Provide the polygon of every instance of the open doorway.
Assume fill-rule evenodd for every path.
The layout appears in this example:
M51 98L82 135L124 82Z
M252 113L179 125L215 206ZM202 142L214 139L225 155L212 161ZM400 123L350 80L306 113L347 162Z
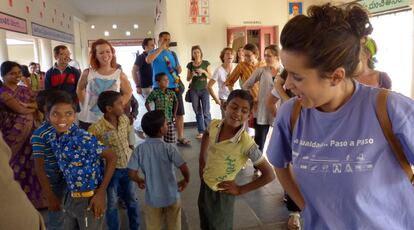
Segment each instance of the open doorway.
M142 117L146 112L145 103L144 98L140 95L137 94L135 83L132 77L132 75L131 71L135 61L137 55L142 54L143 50L142 46L114 46L115 51L117 60L117 63L121 65L122 70L127 76L133 90L133 96L137 99L139 106L139 112L137 118L134 123L134 127L135 129L139 129Z
M372 35L377 44L378 50L376 57L378 61L376 64L376 69L387 72L392 80L392 90L403 94L411 98L412 86L412 73L413 63L412 59L413 41L413 10L384 15L371 18L371 22L374 28Z
M8 60L15 61L19 63L20 64L28 65L30 62L37 61L37 58L35 54L34 47L34 38L28 35L18 33L9 31L6 31L6 41L8 53Z

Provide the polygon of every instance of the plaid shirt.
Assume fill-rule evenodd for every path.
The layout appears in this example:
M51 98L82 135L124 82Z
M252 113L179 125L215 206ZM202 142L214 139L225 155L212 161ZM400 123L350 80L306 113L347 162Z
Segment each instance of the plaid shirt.
M110 123L103 117L96 123L91 125L88 130L88 132L94 135L101 142L107 147L111 149L116 153L117 157L117 161L116 168L126 168L130 157L132 153L132 149L129 148L129 133L131 130L130 120L125 114L119 117L118 123L118 127L115 127Z
M158 110L164 110L166 118L168 122L172 122L173 121L174 111L173 112L174 107L177 103L177 99L174 91L167 89L166 88L165 94L161 89L157 88L150 93L150 94L146 100L146 103L154 102L155 104L155 109Z

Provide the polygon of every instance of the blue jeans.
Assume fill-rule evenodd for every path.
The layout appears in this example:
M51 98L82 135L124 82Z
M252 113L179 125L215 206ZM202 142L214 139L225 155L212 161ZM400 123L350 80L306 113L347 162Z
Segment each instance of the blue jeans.
M61 210L59 211L48 211L47 216L48 216L47 227L48 230L59 230L63 229L64 219L64 214L63 210L64 206L63 204L64 198L67 192L67 188L66 183L61 173L56 173L55 176L51 177L48 178L53 192L56 196L61 202Z
M207 89L204 89L199 91L193 90L191 90L192 107L196 115L197 127L199 133L203 133L208 126L211 120L209 94Z
M125 203L127 208L127 212L129 221L129 228L132 230L138 230L140 222L139 209L137 199L136 191L137 189L135 183L129 178L128 173L128 169L116 169L108 186L107 191L107 204L106 219L107 225L109 230L120 230L120 223L118 209L118 195Z

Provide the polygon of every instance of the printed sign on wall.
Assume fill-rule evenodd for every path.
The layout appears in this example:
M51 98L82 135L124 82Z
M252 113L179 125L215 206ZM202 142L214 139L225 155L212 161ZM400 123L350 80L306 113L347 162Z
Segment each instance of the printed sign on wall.
M209 19L209 0L189 0L189 20L191 24L207 24L210 22Z
M371 13L385 12L388 11L409 6L411 4L411 0L385 0L387 1L381 0L359 0L358 2L366 8Z
M20 18L3 13L0 12L0 28L11 31L23 33L27 34L27 24L25 19Z
M63 42L67 43L74 44L74 37L73 35L47 27L32 22L32 35L49 39Z

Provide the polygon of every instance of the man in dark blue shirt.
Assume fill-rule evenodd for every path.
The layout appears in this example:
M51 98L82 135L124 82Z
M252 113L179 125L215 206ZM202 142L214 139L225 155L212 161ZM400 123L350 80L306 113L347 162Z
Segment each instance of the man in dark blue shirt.
M153 38L145 38L142 44L144 51L142 54L137 56L134 65L132 69L132 76L136 85L137 91L137 93L142 95L146 99L150 93L151 93L153 84L153 79L152 81L153 76L153 72L151 64L148 64L145 60L147 56L149 51L155 48L155 43Z
M65 45L59 45L53 48L54 55L56 62L53 67L49 69L46 73L45 78L45 89L50 89L52 88L66 91L71 95L77 106L77 112L80 111L79 107L79 103L77 98L76 89L80 76L79 70L69 65L70 60L70 51Z

